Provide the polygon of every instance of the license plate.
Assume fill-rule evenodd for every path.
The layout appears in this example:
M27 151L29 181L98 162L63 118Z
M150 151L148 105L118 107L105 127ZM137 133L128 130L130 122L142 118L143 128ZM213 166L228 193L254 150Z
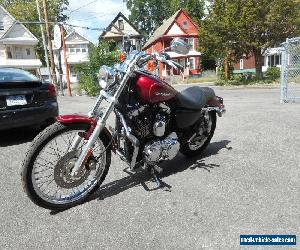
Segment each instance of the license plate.
M26 99L24 95L19 95L17 96L7 96L6 100L7 106L13 106L26 105L27 103Z

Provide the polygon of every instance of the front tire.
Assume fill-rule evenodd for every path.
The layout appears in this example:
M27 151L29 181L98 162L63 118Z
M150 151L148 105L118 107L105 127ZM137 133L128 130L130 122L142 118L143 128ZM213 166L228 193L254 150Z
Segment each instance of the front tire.
M207 135L202 134L196 135L200 137L200 141L198 145L194 145L195 141L193 140L189 142L188 141L190 138L182 143L181 145L180 152L185 155L189 157L197 156L198 155L202 154L210 142L214 134L214 133L216 126L216 120L217 120L215 111L212 111L208 113L208 117L207 121L208 125L210 128L207 127L203 128L210 131L205 131ZM201 139L202 136L202 141Z
M80 153L85 141L82 138L82 143L77 151L70 151L70 146L72 142L72 136L84 132L89 128L89 124L74 124L66 126L57 122L48 127L37 136L31 144L23 162L21 176L24 190L29 198L37 205L44 208L54 210L64 210L84 202L89 196L97 190L106 177L111 161L111 156L110 143L106 136L101 136L95 143L91 160L89 161L90 165L86 165L73 180L70 176L71 170L76 158Z

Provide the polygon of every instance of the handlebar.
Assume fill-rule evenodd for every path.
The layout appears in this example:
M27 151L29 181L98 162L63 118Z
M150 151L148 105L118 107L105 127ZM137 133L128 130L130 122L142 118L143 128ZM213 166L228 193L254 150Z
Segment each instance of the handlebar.
M140 58L137 63L138 68L139 67L143 67L148 61L152 60L156 60L169 66L173 68L183 70L184 68L182 65L170 59L170 56L166 53L162 53L160 54L156 52L155 52L151 54L146 54L140 57Z

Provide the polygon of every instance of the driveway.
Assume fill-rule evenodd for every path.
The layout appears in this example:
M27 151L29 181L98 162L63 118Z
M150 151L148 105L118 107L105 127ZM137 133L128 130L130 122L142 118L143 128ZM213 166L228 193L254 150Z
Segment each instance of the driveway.
M31 203L22 190L19 173L21 162L28 147L35 134L28 130L0 131L1 163L2 174L0 176L1 187L0 222L1 231L0 240L0 249L188 249L249 249L239 246L239 234L297 234L299 243L300 229L300 184L299 177L300 155L300 104L279 104L279 89L216 88L217 94L223 96L228 111L225 117L218 119L215 135L211 143L203 155L190 160L180 155L173 160L163 164L163 181L171 187L167 190L147 191L154 186L149 175L141 172L134 175L127 173L125 165L114 156L111 167L107 177L96 197L92 201L60 213L54 213L40 208ZM79 112L87 113L95 99L84 97L63 97L59 99L61 113Z

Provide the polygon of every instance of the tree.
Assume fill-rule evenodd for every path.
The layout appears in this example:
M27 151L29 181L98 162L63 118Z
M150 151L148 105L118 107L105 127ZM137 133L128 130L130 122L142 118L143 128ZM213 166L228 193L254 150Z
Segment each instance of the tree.
M214 56L218 61L222 61L223 65L218 66L223 66L224 70L224 77L227 81L230 77L230 65L232 61L232 58L238 57L242 54L240 46L238 42L239 36L238 34L239 30L238 23L236 18L239 14L241 4L241 0L232 1L216 0L211 3L208 16L204 19L200 28L199 36L200 50L207 56Z
M36 8L36 0L0 0L0 5L7 9L14 18L19 21L22 22L39 21L38 16ZM69 3L69 0L48 0L49 20L50 22L61 21L65 21L68 17L64 13ZM41 33L39 25L35 24L27 24L23 24L38 38L39 42L37 48L40 59L44 62L44 53L43 47L41 43ZM43 11L40 12L43 13ZM41 5L42 7L42 2Z
M76 65L76 72L78 72L79 80L79 89L85 91L88 95L92 96L96 96L99 92L100 88L97 75L100 67L103 65L111 66L115 64L118 60L118 53L116 50L110 52L110 44L105 42L101 42L98 46L93 45L93 44L89 46L89 60L87 63Z
M139 29L145 37L150 37L153 33L163 22L165 20L172 16L178 9L182 8L186 10L190 16L194 19L197 24L199 24L204 15L205 1L203 0L145 0L127 0L127 6L131 13L129 17L130 21L134 23Z
M202 39L202 46L211 50L217 56L224 58L225 74L229 59L236 60L244 54L248 56L255 55L256 75L258 79L262 79L263 54L268 48L273 47L281 43L288 37L295 34L297 25L297 17L299 17L299 11L295 0L216 0L211 2L209 10L209 14L203 23L199 38Z
M296 7L296 2L293 0L248 0L243 2L243 7L241 11L240 30L240 35L241 43L246 49L247 54L251 53L255 56L256 72L257 78L261 79L263 76L262 72L263 60L263 54L267 49L278 45L288 37L294 35L296 30L296 21L299 11Z

